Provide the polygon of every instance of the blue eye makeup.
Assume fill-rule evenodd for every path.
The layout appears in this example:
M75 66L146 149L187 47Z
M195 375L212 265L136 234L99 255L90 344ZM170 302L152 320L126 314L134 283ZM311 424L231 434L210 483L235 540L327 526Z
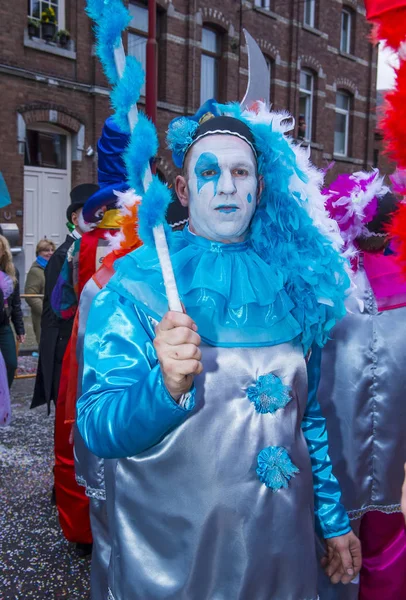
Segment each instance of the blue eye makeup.
M200 155L196 163L195 169L194 169L197 180L197 190L199 194L205 184L213 181L214 185L214 195L217 195L217 187L220 176L220 170L217 157L213 153L205 152Z

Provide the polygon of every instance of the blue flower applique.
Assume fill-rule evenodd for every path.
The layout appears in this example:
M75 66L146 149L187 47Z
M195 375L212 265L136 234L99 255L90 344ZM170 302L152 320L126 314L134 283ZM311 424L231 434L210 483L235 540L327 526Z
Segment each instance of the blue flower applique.
M272 373L268 373L259 377L256 383L247 389L247 394L250 401L254 403L256 411L259 413L273 413L279 409L284 408L291 399L290 391L290 387L283 384L280 378Z
M271 446L262 450L259 454L257 460L258 466L256 472L261 482L271 489L274 492L282 488L287 488L289 480L299 472L299 469L293 464L285 448L275 446Z

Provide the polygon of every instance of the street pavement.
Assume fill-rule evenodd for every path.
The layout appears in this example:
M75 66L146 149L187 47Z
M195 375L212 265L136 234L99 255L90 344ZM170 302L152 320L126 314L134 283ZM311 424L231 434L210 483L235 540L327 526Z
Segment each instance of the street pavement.
M60 530L56 508L51 503L53 452L53 415L47 416L45 407L29 410L34 383L34 379L21 379L14 382L12 390L12 420L9 427L0 429L0 600L89 600L90 559L77 557L74 546L65 540Z

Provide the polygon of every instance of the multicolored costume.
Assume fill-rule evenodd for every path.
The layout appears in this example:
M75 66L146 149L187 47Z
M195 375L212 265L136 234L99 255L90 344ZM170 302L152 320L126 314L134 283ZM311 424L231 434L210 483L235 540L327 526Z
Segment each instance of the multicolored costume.
M406 317L406 281L397 260L395 245L386 243L386 226L397 201L383 184L379 172L340 175L325 192L328 210L338 222L348 250L352 256L354 288L348 302L348 314L334 329L323 353L319 399L327 422L332 462L343 491L343 501L356 528L360 530L364 561L359 596L362 600L378 600L384 598L406 599L406 539L403 518L400 512L400 492L404 474L403 465L406 459L406 406L404 400L406 381L404 365L405 342L402 333ZM322 598L358 598L358 589L354 585L352 589L331 589L323 593Z
M90 516L93 539L92 563L91 572L91 597L96 600L107 597L107 574L111 551L105 499L104 460L88 451L75 425L74 438L74 450L76 481L80 485L85 487L90 504ZM66 421L71 422L75 421L76 399L81 393L81 383L83 368L83 343L88 314L93 298L108 282L115 273L114 264L117 259L124 256L141 245L140 241L137 235L137 209L138 199L131 193L118 193L118 206L121 216L121 230L109 241L110 252L104 259L102 265L84 287L81 296L78 312L76 316L77 330L77 340L75 346L78 370L77 389L73 403L67 402L66 411Z
M86 222L97 223L95 229L86 233L74 243L69 251L56 285L52 294L52 308L60 319L72 320L75 316L82 291L86 283L100 266L106 254L110 251L109 238L120 230L120 214L116 207L117 197L114 192L128 189L125 166L122 155L128 141L128 135L120 130L112 118L107 118L101 137L98 142L98 180L99 188L87 201L83 209L83 215ZM77 379L76 344L77 327L74 326L72 336L65 352L55 418L55 480L56 500L60 523L65 536L69 541L89 545L92 541L91 527L89 517L89 501L82 487L78 485L75 478L73 448L71 437L73 418L66 418L67 409L76 398Z

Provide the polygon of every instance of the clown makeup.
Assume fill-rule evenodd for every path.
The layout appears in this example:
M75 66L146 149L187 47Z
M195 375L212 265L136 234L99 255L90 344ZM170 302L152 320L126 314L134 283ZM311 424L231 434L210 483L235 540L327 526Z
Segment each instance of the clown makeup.
M86 233L91 231L96 227L96 223L87 223L84 219L82 212L82 208L75 212L77 213L78 226L80 230L82 233Z
M238 242L243 240L248 229L257 205L257 192L258 182L256 172L256 161L251 147L243 140L235 136L223 134L214 134L201 139L191 148L188 160L188 186L189 228L196 234L211 240L229 243Z

